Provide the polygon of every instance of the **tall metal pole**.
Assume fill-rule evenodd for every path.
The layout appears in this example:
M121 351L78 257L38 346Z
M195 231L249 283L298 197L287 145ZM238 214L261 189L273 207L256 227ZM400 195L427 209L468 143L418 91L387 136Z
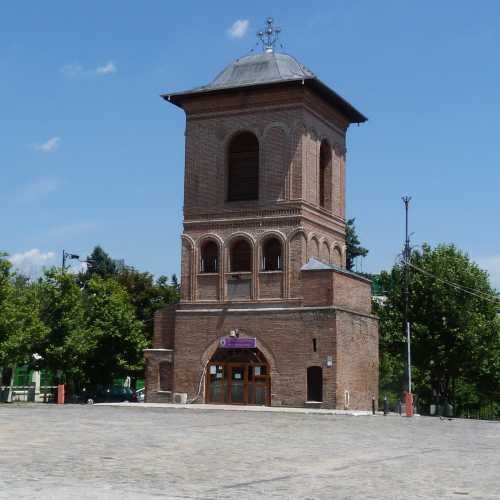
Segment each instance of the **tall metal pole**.
M66 256L66 252L63 248L62 255L62 272L64 272L66 268L65 267Z
M404 251L404 274L405 278L404 285L404 326L407 343L408 388L408 393L412 394L411 364L411 337L409 317L409 295L410 267L409 265L411 252L408 225L408 219L409 205L412 197L404 196L402 199L405 205L405 235L406 233Z

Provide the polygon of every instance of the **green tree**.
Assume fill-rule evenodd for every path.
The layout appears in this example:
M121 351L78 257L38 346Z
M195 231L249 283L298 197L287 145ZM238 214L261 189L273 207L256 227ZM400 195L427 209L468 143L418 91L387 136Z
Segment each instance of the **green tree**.
M116 276L118 269L115 261L103 250L101 246L97 245L94 248L91 254L87 257L88 267L85 276L88 279L94 276L98 276L102 278L107 278Z
M38 284L29 282L26 278L12 272L10 264L7 260L5 254L0 254L0 366L9 366L11 370L11 379L14 375L16 366L31 362L33 354L39 352L43 339L47 333L47 329L40 319L40 292Z
M86 351L85 362L86 381L95 384L110 385L114 378L139 373L143 368L143 351L147 346L147 342L143 333L142 324L136 317L133 306L125 289L114 279L104 279L95 276L87 284L84 290L84 297L87 335L86 342L90 348Z
M48 329L48 333L44 340L40 354L42 355L45 361L45 366L55 373L60 373L65 381L71 385L76 384L85 374L84 360L94 346L86 328L86 315L81 286L74 274L63 272L55 267L46 272L40 283L42 294L41 318Z
M136 318L142 322L146 339L150 342L153 334L154 316L155 312L166 304L177 302L179 298L178 290L174 285L170 285L167 278L162 276L155 282L151 273L137 271L136 269L126 266L117 273L116 280L125 288L128 293L130 301L134 308Z
M369 250L361 246L361 243L357 234L355 226L355 218L347 219L346 228L346 268L349 270L353 270L354 264L354 259L359 256L364 257L368 254Z
M415 391L424 402L429 403L437 399L453 401L460 405L498 399L499 377L499 324L497 316L500 302L489 282L488 275L453 245L443 245L433 249L428 245L412 252L409 319L412 327L412 373L415 385ZM407 379L403 370L406 357L406 342L403 331L403 300L402 289L403 267L398 263L389 273L383 272L380 279L386 294L386 303L375 307L380 319L381 389L395 389Z

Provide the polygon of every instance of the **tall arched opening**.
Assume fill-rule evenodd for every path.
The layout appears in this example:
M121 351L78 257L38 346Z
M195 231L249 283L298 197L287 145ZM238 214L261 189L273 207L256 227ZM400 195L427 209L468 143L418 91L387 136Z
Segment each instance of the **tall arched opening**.
M227 201L242 201L257 200L259 197L259 143L257 138L252 132L241 132L232 138L229 146L228 155Z
M246 348L232 347L224 347L222 341L220 346L215 352L207 365L205 389L206 403L219 404L264 405L270 405L270 365L262 352L255 347ZM246 339L229 339L227 345L238 345L238 340L242 346Z

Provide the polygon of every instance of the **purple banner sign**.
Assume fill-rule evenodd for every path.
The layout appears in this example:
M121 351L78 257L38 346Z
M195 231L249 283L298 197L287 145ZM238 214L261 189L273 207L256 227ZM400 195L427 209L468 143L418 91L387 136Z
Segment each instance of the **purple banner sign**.
M256 338L246 337L222 337L219 342L220 348L230 348L247 349L251 349L256 348Z

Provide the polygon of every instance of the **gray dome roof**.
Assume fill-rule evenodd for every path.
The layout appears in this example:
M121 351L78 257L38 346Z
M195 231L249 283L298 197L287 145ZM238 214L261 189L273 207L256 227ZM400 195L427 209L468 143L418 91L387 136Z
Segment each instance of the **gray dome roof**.
M225 68L211 83L203 87L204 89L227 88L258 84L273 83L281 81L298 80L315 78L315 75L308 69L291 56L286 54L273 52L262 52L264 53L254 54L238 59Z
M211 83L190 90L162 95L164 99L182 108L185 100L198 95L213 93L220 91L224 92L245 87L257 87L261 85L286 85L301 82L323 96L329 103L337 108L348 118L351 123L362 123L367 119L350 104L318 79L315 74L291 56L286 54L273 52L264 52L243 57L233 62L217 75Z

